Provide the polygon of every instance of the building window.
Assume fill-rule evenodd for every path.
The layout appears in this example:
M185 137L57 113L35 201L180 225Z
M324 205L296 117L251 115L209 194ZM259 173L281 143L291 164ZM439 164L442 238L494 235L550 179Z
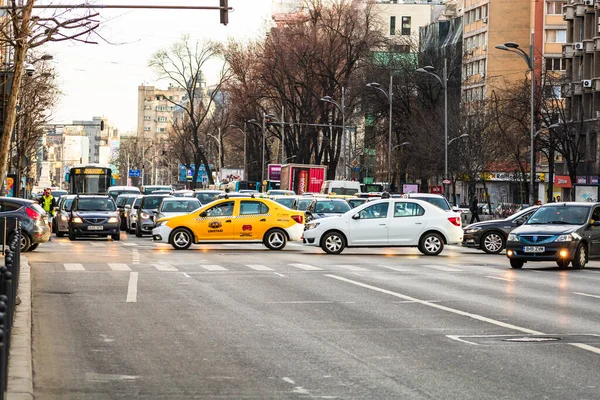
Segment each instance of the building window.
M148 105L147 105L143 108L146 110L150 110L152 108Z
M551 29L547 29L549 30L546 30L546 42L549 43L566 43L566 30Z
M150 121L151 119L151 117L149 116L144 116L144 120L146 121Z
M156 109L158 111L168 111L168 107L166 106L157 106Z
M162 127L158 127L157 130L158 133L162 133L166 132L166 128Z
M167 122L167 117L158 117L158 122Z
M396 25L396 18L395 16L391 16L390 19L390 34L391 36L395 35Z
M146 131L151 131L151 127L149 126L145 126L144 129Z
M561 58L547 58L546 61L546 70L551 71L565 71L566 69L565 60Z
M563 5L566 3L559 1L550 1L546 3L546 14L549 15L562 15L563 13Z
M402 35L411 35L411 17L405 16L403 16L402 19Z

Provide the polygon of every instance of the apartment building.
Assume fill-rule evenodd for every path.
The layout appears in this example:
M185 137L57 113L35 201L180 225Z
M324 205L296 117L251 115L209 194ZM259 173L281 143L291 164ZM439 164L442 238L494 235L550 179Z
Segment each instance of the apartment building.
M174 114L177 108L176 104L182 103L186 94L184 89L175 87L170 85L166 90L157 89L153 86L148 86L142 85L138 87L138 118L137 129L138 135L142 136L150 140L156 138L161 140L166 138L168 128L172 122Z

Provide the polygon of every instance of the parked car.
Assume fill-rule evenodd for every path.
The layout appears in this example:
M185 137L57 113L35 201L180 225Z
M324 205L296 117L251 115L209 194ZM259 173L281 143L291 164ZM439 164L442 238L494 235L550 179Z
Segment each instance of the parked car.
M125 220L126 228L127 233L134 233L137 225L137 209L138 211L143 196L138 196L132 201L131 205L126 204L124 208L124 214L126 221Z
M153 240L171 244L175 250L181 250L189 248L192 243L262 242L270 250L282 250L288 241L297 241L301 240L304 224L304 213L291 210L267 198L229 198L215 201L189 214L185 215L157 220L157 225L152 232Z
M188 214L193 211L202 207L200 201L195 198L185 197L176 197L170 198L168 197L163 199L157 211L155 221L159 219Z
M108 188L108 194L116 201L119 195L123 194L124 193L135 194L140 195L141 193L139 188L138 187L130 186L112 186Z
M57 237L62 237L68 234L69 228L70 212L72 205L74 198L75 200L76 195L71 194L69 195L63 196L58 204L56 214L55 212L53 227L56 231L55 232Z
M137 210L136 216L135 233L136 237L142 237L146 233L151 233L154 226L155 214L164 198L170 197L170 195L164 194L150 194L142 197L139 207Z
M116 241L120 240L120 221L118 212L114 201L110 195L77 195L74 199L70 212L69 229L68 234L70 240L74 240L78 237L83 236L97 236L106 237L111 236L112 240Z
M569 202L567 203L549 203L539 207L526 223L513 230L508 236L506 247L506 254L510 261L511 268L521 269L526 262L553 261L561 268L566 268L571 262L574 269L583 269L589 260L600 258L600 207L600 203L584 202Z
M516 213L505 219L485 221L474 223L463 228L464 232L462 245L465 247L478 248L489 254L495 254L499 253L505 248L508 235L516 228L524 224L540 206L533 206Z
M47 242L50 238L51 233L48 223L48 218L47 214L37 202L30 200L12 197L0 197L0 217L13 218L18 219L21 225L21 252L34 251L41 243ZM4 243L4 228L0 229L0 241ZM12 238L8 237L5 241L9 242ZM8 222L7 227L12 226Z
M303 243L310 246L317 246L327 253L332 254L339 254L347 247L417 247L425 255L438 255L443 249L445 244L457 244L462 241L463 233L460 217L457 213L444 211L431 203L419 200L400 198L389 198L366 203L338 217L323 218L307 223L303 237Z
M333 216L339 216L350 210L351 208L347 202L343 199L327 198L314 198L308 207L307 206L306 215L307 221Z

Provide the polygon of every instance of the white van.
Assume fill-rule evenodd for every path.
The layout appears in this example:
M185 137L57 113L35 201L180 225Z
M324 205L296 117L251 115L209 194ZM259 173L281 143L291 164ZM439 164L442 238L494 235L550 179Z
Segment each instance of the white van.
M351 196L353 195L357 195L361 193L360 182L356 181L336 180L327 180L323 182L320 193L329 195L330 194Z

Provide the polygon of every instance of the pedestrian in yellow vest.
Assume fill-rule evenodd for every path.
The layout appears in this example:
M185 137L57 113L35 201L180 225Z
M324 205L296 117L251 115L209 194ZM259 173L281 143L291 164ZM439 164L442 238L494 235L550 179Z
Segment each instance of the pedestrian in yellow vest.
M50 232L52 232L53 217L55 213L56 202L54 198L51 194L51 188L46 188L43 193L42 197L38 199L38 201L42 207L47 213L49 217L48 220L49 222ZM51 236L50 238L49 240L51 240Z

